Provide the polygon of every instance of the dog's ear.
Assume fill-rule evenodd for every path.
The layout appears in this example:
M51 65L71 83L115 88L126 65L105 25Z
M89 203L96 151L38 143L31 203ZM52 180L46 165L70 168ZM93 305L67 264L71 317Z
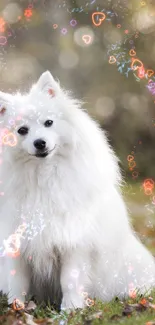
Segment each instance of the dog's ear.
M56 96L60 91L60 87L58 82L56 81L55 80L49 71L47 71L42 74L37 82L33 87L34 90L34 88L36 89L49 94L52 97Z
M11 96L12 98L11 94L5 93L0 91L0 117L4 116L10 103L11 103Z

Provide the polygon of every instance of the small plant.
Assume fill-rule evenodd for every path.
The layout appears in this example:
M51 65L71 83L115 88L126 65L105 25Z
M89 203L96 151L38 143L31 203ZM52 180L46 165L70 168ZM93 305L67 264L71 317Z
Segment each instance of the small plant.
M0 316L2 316L6 311L7 313L8 307L8 299L7 294L3 294L2 290L1 292L0 290Z

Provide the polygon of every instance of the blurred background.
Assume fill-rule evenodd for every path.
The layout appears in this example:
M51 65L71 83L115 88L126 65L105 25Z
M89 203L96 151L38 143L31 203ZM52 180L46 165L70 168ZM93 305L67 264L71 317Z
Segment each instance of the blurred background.
M7 92L13 92L18 90L27 91L33 82L47 69L51 71L54 77L59 79L62 86L73 91L74 95L85 102L84 106L94 119L98 120L101 125L108 133L109 141L120 159L120 164L126 184L123 189L124 196L128 206L135 230L139 233L143 242L155 253L155 191L154 187L155 173L155 51L155 1L125 0L35 0L28 1L21 0L0 0L0 89Z

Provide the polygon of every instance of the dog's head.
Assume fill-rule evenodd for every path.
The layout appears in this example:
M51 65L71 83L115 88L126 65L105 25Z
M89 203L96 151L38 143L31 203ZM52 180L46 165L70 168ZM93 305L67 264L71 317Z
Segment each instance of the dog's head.
M12 95L6 93L0 92L0 113L1 141L3 146L9 150L13 156L17 158L22 156L28 159L40 159L45 158L47 159L55 155L66 155L75 144L75 134L73 125L70 123L71 109L79 104L70 98L65 91L61 89L59 83L55 81L51 74L47 71L41 75L37 83L33 85L29 93L23 95L18 93Z

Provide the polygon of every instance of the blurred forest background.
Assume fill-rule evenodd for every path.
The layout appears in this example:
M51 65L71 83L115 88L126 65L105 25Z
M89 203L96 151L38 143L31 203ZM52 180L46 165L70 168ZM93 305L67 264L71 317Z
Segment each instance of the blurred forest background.
M143 236L152 236L151 244L154 240L155 228L155 195L154 190L155 166L155 1L127 0L33 0L29 1L23 0L0 0L0 90L11 92L18 90L26 91L42 72L49 69L54 77L58 78L64 88L72 90L75 96L85 101L84 106L94 118L98 120L102 127L107 130L110 142L120 159L123 173L129 185L125 193L130 200L129 205L132 212L132 216L136 216L135 227Z

